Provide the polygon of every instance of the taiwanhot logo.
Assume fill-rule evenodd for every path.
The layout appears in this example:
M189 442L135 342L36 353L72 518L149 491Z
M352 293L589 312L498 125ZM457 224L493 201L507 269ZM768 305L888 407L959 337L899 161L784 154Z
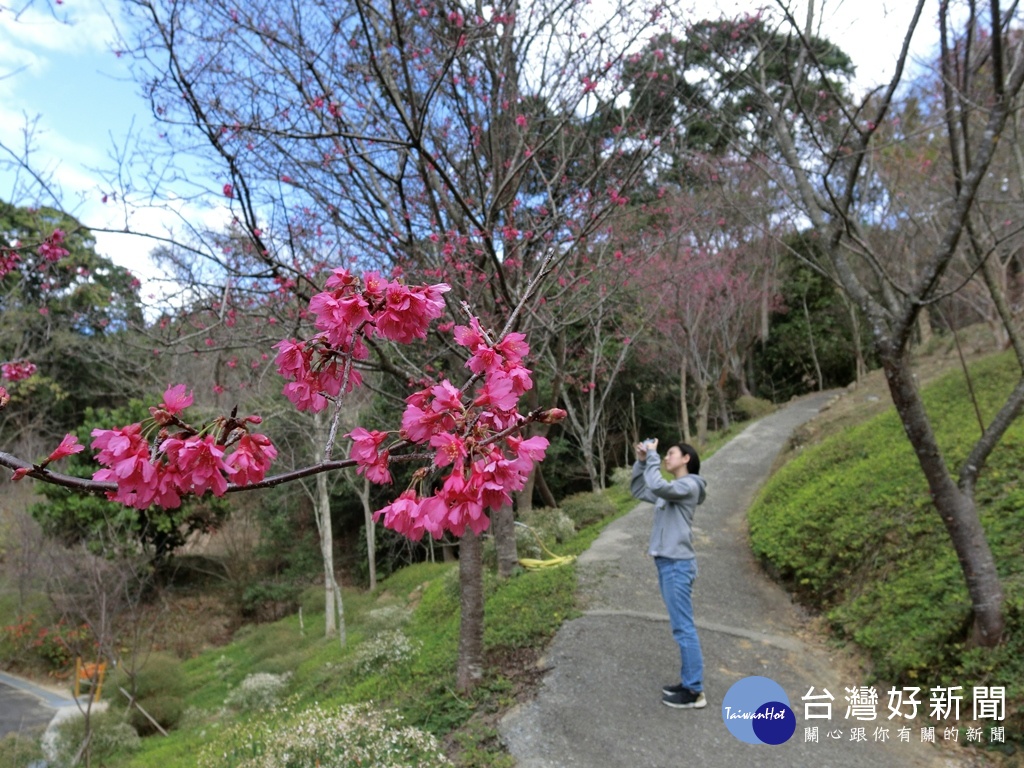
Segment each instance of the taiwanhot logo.
M722 717L727 728L734 737L745 743L778 745L788 741L796 730L796 717L789 703L788 697L781 685L768 677L753 676L740 679L730 687L722 702Z

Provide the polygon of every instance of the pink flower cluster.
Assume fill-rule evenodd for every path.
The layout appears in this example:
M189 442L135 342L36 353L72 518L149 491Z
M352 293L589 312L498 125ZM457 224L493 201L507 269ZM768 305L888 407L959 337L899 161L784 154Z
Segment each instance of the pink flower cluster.
M15 251L0 251L0 278L4 277L10 272L14 270L21 261L20 255Z
M65 234L61 229L56 229L37 249L38 253L48 262L53 263L58 261L69 253L66 249L61 246L65 238Z
M215 421L221 440L209 432L199 432L181 421L180 415L193 401L192 393L187 393L183 384L166 389L161 405L150 409L154 423L159 429L155 446L151 444L140 422L122 428L93 430L91 447L98 451L96 458L105 468L94 473L93 480L116 483L117 491L108 493L108 498L138 509L144 509L154 504L169 509L179 508L183 494L202 495L208 491L219 497L226 492L229 481L241 485L249 485L263 479L277 452L267 436L248 432L248 424L261 422L258 417ZM172 435L167 427L178 428Z
M387 281L375 272L366 272L360 280L343 267L334 270L326 285L327 290L316 295L310 300L309 309L319 333L305 342L287 338L274 346L279 351L275 361L280 374L290 380L282 392L300 410L320 411L325 408L330 397L335 397L344 389L350 391L361 383L360 375L352 366L352 362L366 359L369 354L362 337L377 336L400 343L425 338L429 322L442 314L445 307L442 295L451 288L443 283L427 286L410 287L396 281Z
M400 436L409 443L428 444L433 450L433 466L438 469L451 467L433 492L421 496L409 488L391 504L377 512L374 519L383 519L386 526L418 541L425 532L437 538L447 530L460 537L468 527L478 535L490 525L487 510L497 510L512 503L512 493L523 489L535 462L543 459L549 441L542 437L523 438L517 433L527 420L517 412L518 397L533 386L530 371L521 365L528 350L523 334L510 333L496 344L490 343L475 317L468 325L454 328L455 341L471 351L467 366L480 380L471 399L446 380L408 396ZM355 430L347 435L354 440L352 455L371 480L371 471L380 477L386 476L387 452L379 449L387 434Z
M37 366L33 363L26 360L19 360L0 364L0 375L3 378L13 382L29 378L37 372Z

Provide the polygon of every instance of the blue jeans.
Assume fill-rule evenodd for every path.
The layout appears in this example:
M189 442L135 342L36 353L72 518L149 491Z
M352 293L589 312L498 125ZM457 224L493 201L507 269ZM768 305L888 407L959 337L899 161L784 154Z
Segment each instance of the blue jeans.
M692 603L692 587L698 573L695 559L674 559L655 557L655 563L658 571L659 587L669 615L673 636L680 648L681 660L680 680L683 685L694 692L702 692L703 664L702 651L694 622Z

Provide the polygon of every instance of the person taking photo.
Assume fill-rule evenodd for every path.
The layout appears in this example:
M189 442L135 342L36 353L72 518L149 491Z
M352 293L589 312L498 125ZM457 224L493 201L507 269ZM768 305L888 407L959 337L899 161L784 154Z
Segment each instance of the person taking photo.
M648 552L654 558L661 593L668 612L673 636L680 649L681 663L679 682L666 685L662 688L662 703L675 708L704 708L707 703L703 690L703 658L699 639L694 622L692 600L693 585L698 573L693 541L692 526L696 507L705 500L706 481L699 475L700 460L696 450L684 443L675 443L667 449L664 460L664 468L671 477L668 481L662 475L657 440L648 440L634 445L636 456L631 479L631 492L634 497L654 504L654 516Z

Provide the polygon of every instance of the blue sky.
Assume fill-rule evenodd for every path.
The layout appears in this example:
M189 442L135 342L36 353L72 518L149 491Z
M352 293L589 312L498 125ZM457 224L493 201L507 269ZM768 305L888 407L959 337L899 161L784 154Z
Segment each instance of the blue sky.
M0 0L0 81L0 141L9 146L20 147L24 116L38 117L36 163L54 172L63 194L63 206L89 225L124 226L113 206L102 206L98 180L90 168L113 165L108 157L113 141L123 141L134 119L136 131L150 129L149 108L130 79L126 61L111 52L119 6L115 0L36 0L17 20ZM844 47L858 66L858 81L864 86L889 74L913 5L907 0L829 0L822 15L826 35ZM98 235L99 251L148 277L153 270L146 257L148 241L116 235ZM702 16L716 15L715 6L728 14L752 10L764 3L741 0L696 0ZM934 27L931 16L923 20L916 49L923 52L933 45ZM159 214L141 214L132 224L155 233L162 226ZM12 176L0 172L0 198L10 200L12 195ZM796 16L803 20L806 11L797 7ZM195 213L209 218L210 210Z

